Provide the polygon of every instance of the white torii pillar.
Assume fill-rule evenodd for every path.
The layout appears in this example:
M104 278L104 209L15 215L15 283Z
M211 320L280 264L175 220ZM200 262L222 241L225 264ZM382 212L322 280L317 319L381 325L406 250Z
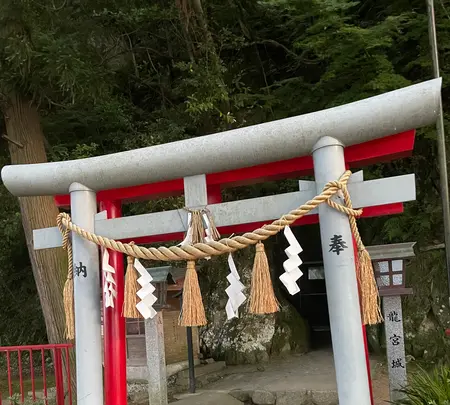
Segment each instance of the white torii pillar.
M94 405L103 404L103 376L102 353L101 324L100 286L98 246L74 233L72 237L73 253L75 327L76 359L77 365L83 365L83 367L77 366L76 372L77 390L77 405ZM73 183L70 188L72 218L79 226L89 231L94 231L95 217L97 210L96 193L79 183Z
M352 234L347 215L342 213L322 203L319 207L319 219L327 295L334 359L339 400L339 405L371 405L371 400L364 344L364 337L362 332L359 296L358 290ZM330 137L325 137L318 141L314 147L313 152L314 171L317 191L317 195L321 192L326 183L337 180L345 171L344 147L340 141ZM333 197L334 201L339 197Z

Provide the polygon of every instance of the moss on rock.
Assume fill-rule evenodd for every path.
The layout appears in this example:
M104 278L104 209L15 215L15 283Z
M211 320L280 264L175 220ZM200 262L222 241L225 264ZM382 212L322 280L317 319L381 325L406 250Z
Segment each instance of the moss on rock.
M272 354L282 354L288 352L306 352L309 348L309 329L307 323L292 306L286 302L282 304L281 310L276 317L276 328L272 343L272 347L271 350Z

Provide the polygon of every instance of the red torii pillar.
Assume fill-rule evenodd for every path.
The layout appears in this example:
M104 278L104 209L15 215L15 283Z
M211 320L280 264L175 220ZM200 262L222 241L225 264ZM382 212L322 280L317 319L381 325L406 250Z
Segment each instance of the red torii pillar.
M105 404L110 405L127 405L127 380L126 369L127 365L126 350L126 330L125 319L122 315L122 310L124 299L124 261L123 254L115 251L109 250L109 258L110 264L115 270L115 278L117 290L117 295L114 308L110 307L105 307L105 300L103 300L103 330L104 360ZM106 210L108 219L118 218L122 216L121 201L100 201L100 211Z

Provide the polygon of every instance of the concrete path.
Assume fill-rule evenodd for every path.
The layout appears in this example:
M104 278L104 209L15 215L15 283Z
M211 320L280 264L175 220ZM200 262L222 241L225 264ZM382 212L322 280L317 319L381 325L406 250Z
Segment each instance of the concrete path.
M177 401L176 405L230 405L248 403L259 405L337 405L338 401L332 353L331 349L312 352L304 355L292 355L287 358L273 361L269 364L257 366L242 366L228 367L222 379L205 387L195 395L184 394L176 396ZM383 392L382 398L375 400L376 404L381 404L388 399ZM373 360L372 365L374 379L378 378L375 371L377 362Z
M269 364L257 367L245 367L240 366L236 367L229 367L227 370L229 374L222 380L208 386L208 389L215 390L234 390L238 389L245 390L266 390L276 392L280 391L301 390L308 390L335 391L336 387L334 365L331 349L325 351L316 351L303 355L292 355L284 359L277 359Z

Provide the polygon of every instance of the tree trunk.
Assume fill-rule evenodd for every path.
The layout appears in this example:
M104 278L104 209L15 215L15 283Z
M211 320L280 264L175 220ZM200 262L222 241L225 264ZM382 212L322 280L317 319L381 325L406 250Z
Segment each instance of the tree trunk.
M61 343L66 342L65 333L65 316L62 293L67 271L67 257L62 249L52 250L48 249L40 250L33 250L33 230L41 228L56 226L56 218L59 212L52 196L45 197L20 197L19 201L25 235L34 277L45 321L48 339L50 343ZM27 164L47 162L45 147L44 135L40 123L40 119L36 105L14 94L2 108L5 121L11 160L11 164ZM71 350L71 361L73 381L75 381L75 360L74 351ZM76 387L73 382L72 387Z
M199 25L202 32L203 39L208 45L207 49L213 53L214 57L218 59L216 50L213 38L208 26L207 20L204 12L201 0L191 0L191 6L194 11Z

